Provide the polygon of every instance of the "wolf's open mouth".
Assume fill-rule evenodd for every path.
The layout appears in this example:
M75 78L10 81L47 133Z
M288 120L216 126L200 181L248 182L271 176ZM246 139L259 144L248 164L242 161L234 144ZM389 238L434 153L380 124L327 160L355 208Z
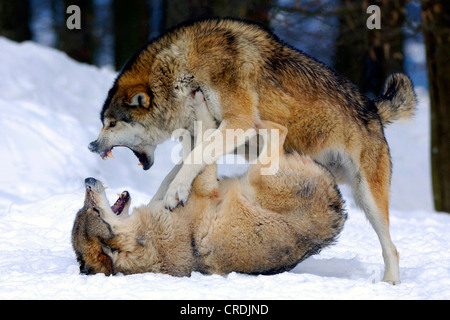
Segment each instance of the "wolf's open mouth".
M144 170L148 170L152 165L153 163L145 153L141 153L131 149L135 155L138 159L140 163L138 164L142 166Z
M106 160L108 157L113 158L114 158L112 154L112 151L113 147L107 151L100 153L100 157L104 160Z
M130 196L128 192L129 191L125 191L120 194L118 199L117 200L111 208L113 212L117 215L120 215L128 202L130 200Z
M137 151L130 148L129 148L139 160L139 165L143 167L144 170L148 170L153 164L153 160L149 158L146 153L142 153ZM114 158L112 154L112 151L114 147L111 147L110 149L101 153L100 152L100 157L104 160L105 160L109 157L110 158Z

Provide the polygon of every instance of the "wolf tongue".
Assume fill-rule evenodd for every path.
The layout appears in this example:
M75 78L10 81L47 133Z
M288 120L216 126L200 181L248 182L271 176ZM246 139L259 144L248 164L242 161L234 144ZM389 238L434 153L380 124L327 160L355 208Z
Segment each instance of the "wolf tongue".
M111 210L118 215L120 214L123 209L124 203L123 199L122 197L118 197L120 198L115 202L113 206L111 206Z
M111 208L111 209L115 214L120 215L122 212L129 198L129 193L126 191L125 191L120 194L118 194L119 198L117 200Z

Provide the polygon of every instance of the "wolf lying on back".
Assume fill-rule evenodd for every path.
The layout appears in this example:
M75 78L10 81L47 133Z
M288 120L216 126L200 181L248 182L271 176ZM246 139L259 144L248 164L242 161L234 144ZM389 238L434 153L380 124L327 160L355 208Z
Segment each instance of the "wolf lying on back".
M285 145L286 150L293 150L308 155L329 169L340 182L348 183L352 188L356 203L363 209L379 238L386 268L383 280L394 284L400 282L398 253L391 239L389 229L389 200L391 169L389 150L382 127L400 118L408 118L414 113L416 100L410 79L401 73L388 76L383 93L373 101L362 94L354 85L318 61L287 45L265 29L255 24L229 19L210 19L181 26L170 31L141 49L126 64L109 92L101 113L103 127L97 140L90 144L89 149L105 158L115 146L124 146L133 150L146 171L152 166L155 147L170 137L174 129L183 128L193 131L194 121L204 121L196 113L196 108L191 97L193 92L200 90L204 93L210 115L214 117L216 133L211 134L210 144L225 146L223 153L216 153L217 159L237 146L220 141L227 129L243 129L256 128L261 120L269 120L284 125L289 130ZM165 204L169 209L186 202L193 180L204 167L203 163L177 166L167 180L169 185L163 197ZM209 145L205 143L191 151L197 159ZM247 137L242 136L237 138L237 144L244 144Z
M216 174L216 165L210 165L194 180L190 199L184 207L178 207L172 212L165 210L162 200L136 209L129 216L130 197L126 190L111 208L108 202L102 183L92 178L86 178L86 193L84 206L77 214L72 233L72 240L81 272L86 274L97 273L114 274L120 272L126 274L148 272L165 273L176 276L185 276L194 271L223 274L233 271L254 274L270 274L291 269L299 262L333 242L342 229L346 216L343 211L343 201L332 176L325 168L296 153L286 154L282 150L287 131L284 127L265 121L269 128L280 129L280 142L279 169L276 175L260 175L262 164L252 164L245 176L238 178L228 178L218 181ZM267 145L275 142L268 140Z

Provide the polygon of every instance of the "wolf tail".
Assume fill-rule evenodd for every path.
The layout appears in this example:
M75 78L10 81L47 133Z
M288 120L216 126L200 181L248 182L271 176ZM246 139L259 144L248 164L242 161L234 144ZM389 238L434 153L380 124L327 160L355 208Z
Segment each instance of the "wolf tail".
M409 77L401 73L394 73L389 75L385 82L382 94L374 100L376 106L383 125L389 124L396 120L411 118L415 113L417 101L414 91L412 82Z

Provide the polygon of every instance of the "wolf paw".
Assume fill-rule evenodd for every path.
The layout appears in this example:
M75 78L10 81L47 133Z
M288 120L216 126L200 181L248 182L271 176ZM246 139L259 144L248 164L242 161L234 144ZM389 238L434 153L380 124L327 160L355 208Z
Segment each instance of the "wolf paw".
M185 204L187 200L190 192L190 188L189 185L181 184L171 184L168 189L165 196L163 201L165 208L171 211L177 207L179 205L185 206L183 205Z
M383 281L388 283L392 285L399 285L401 282L399 276L390 275L385 273L384 278L383 276Z

